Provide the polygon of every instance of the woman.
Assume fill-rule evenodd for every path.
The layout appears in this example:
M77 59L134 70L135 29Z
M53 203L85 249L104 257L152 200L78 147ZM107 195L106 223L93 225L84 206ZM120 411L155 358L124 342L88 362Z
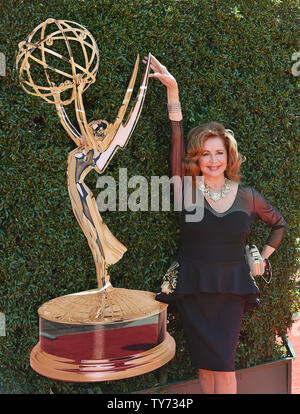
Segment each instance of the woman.
M232 132L219 123L211 122L195 128L188 133L186 155L183 140L182 115L180 106L178 86L175 79L155 57L151 56L151 69L155 72L148 75L160 80L167 88L168 108L172 134L171 155L172 176L192 176L192 184L193 193L200 190L204 197L203 217L197 222L189 222L187 218L188 210L182 209L180 221L181 230L180 245L177 257L180 266L176 289L177 297L181 297L176 302L187 337L192 363L199 371L199 381L202 393L236 393L235 356L243 314L246 310L258 306L259 291L254 280L249 273L249 267L245 260L244 250L252 221L259 218L272 227L269 237L261 253L262 258L267 259L279 245L286 229L286 223L281 214L265 200L263 196L253 188L240 183L240 166L242 161ZM178 183L173 185L175 193L179 198L181 189ZM157 294L157 300L162 300Z

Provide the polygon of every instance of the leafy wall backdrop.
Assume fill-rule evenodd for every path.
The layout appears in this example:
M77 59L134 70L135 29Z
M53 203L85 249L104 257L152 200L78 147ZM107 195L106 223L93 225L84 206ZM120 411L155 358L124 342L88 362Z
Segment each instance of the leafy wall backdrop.
M123 393L155 386L158 380L155 372L126 380L93 384L76 384L59 382L39 376L29 367L29 353L38 340L38 308L45 302L55 297L96 287L95 267L87 242L73 214L67 190L66 175L67 155L75 146L61 126L53 106L25 93L19 85L15 64L18 45L40 23L50 17L78 22L92 33L99 47L101 63L96 82L85 92L84 99L88 120L100 118L113 122L121 104L137 54L143 56L151 52L165 65L178 81L183 110L185 135L191 127L214 119L233 130L246 161L243 165L243 183L254 187L282 212L290 227L279 249L272 257L274 280L270 286L260 282L262 308L244 317L237 357L237 369L280 358L287 352L282 344L275 341L276 335L285 336L297 306L296 271L296 235L298 216L295 189L297 181L296 129L297 123L296 86L298 78L291 73L291 55L297 51L295 14L299 5L298 1L262 0L180 0L65 0L39 1L15 0L8 2L0 0L0 50L6 58L6 75L0 78L1 228L0 311L6 315L6 336L0 337L0 393L99 393ZM162 275L176 252L179 233L177 212L121 211L101 213L112 233L129 249L122 260L110 268L112 284L117 287L157 291ZM117 152L106 173L118 180L119 168L127 168L128 178L141 174L150 182L151 176L170 175L169 160L170 131L166 107L166 90L155 79L151 79L139 123L125 150ZM168 329L177 342L177 356L168 364L169 382L194 377L198 374L191 368L185 340L176 310L170 308ZM259 221L253 228L250 240L261 248L266 240L269 229ZM100 191L96 186L97 174L92 172L85 181L97 197ZM140 64L138 86L144 67Z

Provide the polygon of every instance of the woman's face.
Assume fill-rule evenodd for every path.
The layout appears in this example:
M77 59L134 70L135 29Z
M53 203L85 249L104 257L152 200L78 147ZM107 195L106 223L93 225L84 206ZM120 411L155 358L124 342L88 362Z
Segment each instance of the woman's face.
M204 143L203 150L204 150L200 158L199 162L201 171L204 177L215 177L220 175L224 175L224 171L226 170L227 164L227 151L223 141L220 137L213 137L207 139Z

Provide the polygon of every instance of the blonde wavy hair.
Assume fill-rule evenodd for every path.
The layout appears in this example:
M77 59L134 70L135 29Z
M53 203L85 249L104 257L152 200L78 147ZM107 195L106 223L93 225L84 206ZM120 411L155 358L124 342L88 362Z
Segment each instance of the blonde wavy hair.
M196 127L189 132L187 137L186 154L182 162L182 170L183 176L192 176L192 182L194 187L196 183L196 176L202 175L199 160L204 151L204 144L207 139L217 137L221 138L227 151L227 166L225 172L225 176L229 179L238 182L240 182L242 175L240 170L243 159L241 154L238 151L237 143L234 137L233 131L226 129L221 123L215 122L209 122Z

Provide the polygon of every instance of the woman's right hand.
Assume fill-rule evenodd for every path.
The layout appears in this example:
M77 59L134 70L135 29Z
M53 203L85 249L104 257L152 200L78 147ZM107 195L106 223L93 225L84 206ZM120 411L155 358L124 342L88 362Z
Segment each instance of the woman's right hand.
M176 79L168 72L167 68L160 63L153 55L149 55L151 56L150 68L155 72L149 74L149 77L153 77L158 79L164 85L169 89L177 89L178 87ZM143 62L146 65L148 61L148 57L144 57Z

